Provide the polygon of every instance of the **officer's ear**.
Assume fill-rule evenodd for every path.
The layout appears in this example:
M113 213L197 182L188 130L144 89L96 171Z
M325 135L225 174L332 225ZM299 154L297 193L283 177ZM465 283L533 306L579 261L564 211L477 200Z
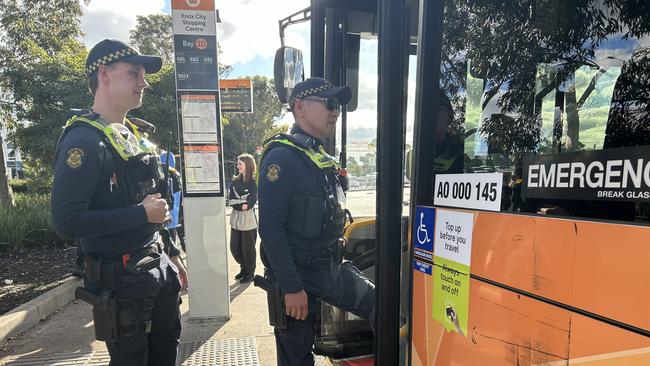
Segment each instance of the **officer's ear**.
M296 99L294 102L293 110L294 114L302 114L304 111L304 101L300 99Z
M108 65L100 65L97 70L97 73L98 83L106 85L110 78L110 71L114 69L115 68L115 64L110 64Z

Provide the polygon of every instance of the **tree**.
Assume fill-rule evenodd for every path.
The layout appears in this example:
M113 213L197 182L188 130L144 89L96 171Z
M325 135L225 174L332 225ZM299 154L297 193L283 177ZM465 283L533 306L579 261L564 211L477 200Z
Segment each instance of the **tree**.
M239 154L244 153L255 154L257 146L262 146L263 142L267 139L278 133L287 131L288 126L284 125L275 125L275 122L284 115L284 109L277 96L272 79L262 76L257 75L252 78L253 82L253 113L233 113L228 115L228 119L223 123L223 134L224 156L225 161L234 161Z
M139 50L143 54L157 55L163 58L163 63L168 63L173 61L174 47L173 42L172 15L164 14L153 14L148 16L137 16L136 21L137 23L135 29L130 30L130 43Z
M3 127L19 132L24 128L38 133L42 138L31 144L35 147L40 144L42 150L50 150L58 133L51 133L59 129L49 126L34 126L39 120L32 117L37 116L53 117L62 107L61 99L70 96L79 95L79 90L69 90L69 86L79 80L79 74L83 75L83 67L72 74L66 71L67 61L75 58L75 52L85 54L85 50L75 39L81 35L79 19L83 11L78 0L62 0L54 2L34 0L0 0L0 81L1 100ZM12 194L8 184L6 175L0 168L0 204L7 205L12 204ZM51 156L53 152L49 151L44 154L35 156L25 153L25 157L43 164L38 158ZM56 77L64 77L51 85L53 89L41 87ZM0 148L0 162L4 168L4 151ZM24 151L20 138L12 137L20 148ZM16 120L26 120L28 124L8 123ZM48 71L53 71L56 76L50 75Z
M465 122L466 91L472 87L466 83L468 66L473 78L481 79L480 91L482 96L480 109L485 109L494 97L499 111L483 121L479 132L485 137L491 146L495 146L516 164L524 154L538 151L544 142L540 140L542 99L554 91L564 83L571 84L581 69L590 68L600 71L592 78L593 84L604 70L597 63L597 50L606 40L642 36L650 32L650 25L647 21L648 9L642 2L619 0L581 0L562 2L545 0L535 1L506 1L455 0L446 2L445 10L442 59L441 88L450 98L456 115L451 129L462 133ZM557 104L565 106L567 137L564 149L579 150L578 133L580 123L578 111L595 88L588 88L579 96L574 87L558 95ZM557 124L551 146L560 149L562 126Z
M84 45L73 39L69 39L67 44L59 51L50 56L41 48L33 44L29 53L40 61L17 66L5 73L13 81L11 90L17 103L15 110L16 120L20 122L11 125L12 138L20 149L29 166L33 168L34 176L46 178L51 175L54 156L53 151L63 126L68 117L68 110L74 107L83 108L91 105L91 98L87 89L87 79L84 72L85 59L87 55Z
M349 175L352 176L361 176L361 167L354 157L350 156L347 160L347 165L346 169Z

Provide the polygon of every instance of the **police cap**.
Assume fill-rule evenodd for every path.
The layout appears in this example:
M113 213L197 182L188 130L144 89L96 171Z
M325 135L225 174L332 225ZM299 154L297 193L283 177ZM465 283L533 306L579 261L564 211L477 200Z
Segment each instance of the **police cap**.
M90 51L86 60L85 67L86 75L89 76L94 72L102 65L108 65L119 61L142 65L144 66L146 73L155 73L160 70L162 64L162 60L159 56L142 55L134 48L121 41L112 39L104 39L95 45Z
M289 109L292 110L296 99L301 99L312 96L316 96L325 98L334 97L341 104L347 104L350 100L352 96L351 89L347 86L336 87L331 83L323 78L315 77L311 77L295 85L289 99Z

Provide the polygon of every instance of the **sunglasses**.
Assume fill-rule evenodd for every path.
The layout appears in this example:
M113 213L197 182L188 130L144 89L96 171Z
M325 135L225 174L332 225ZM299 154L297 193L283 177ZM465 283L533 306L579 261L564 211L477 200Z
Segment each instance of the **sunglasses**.
M334 98L329 98L309 97L305 97L307 98L303 98L303 100L313 101L321 103L323 103L327 109L327 110L332 111L340 111L341 109L341 104Z

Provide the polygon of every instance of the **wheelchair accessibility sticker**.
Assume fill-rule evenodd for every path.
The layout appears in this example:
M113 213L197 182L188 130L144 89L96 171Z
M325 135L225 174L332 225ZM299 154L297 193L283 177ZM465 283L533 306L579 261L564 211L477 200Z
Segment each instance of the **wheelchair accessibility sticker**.
M414 225L412 235L413 241L413 245L416 255L422 256L428 259L432 259L431 254L426 253L422 253L418 250L423 250L429 252L433 252L434 227L435 217L435 209L431 207L416 206L416 218L414 221Z

